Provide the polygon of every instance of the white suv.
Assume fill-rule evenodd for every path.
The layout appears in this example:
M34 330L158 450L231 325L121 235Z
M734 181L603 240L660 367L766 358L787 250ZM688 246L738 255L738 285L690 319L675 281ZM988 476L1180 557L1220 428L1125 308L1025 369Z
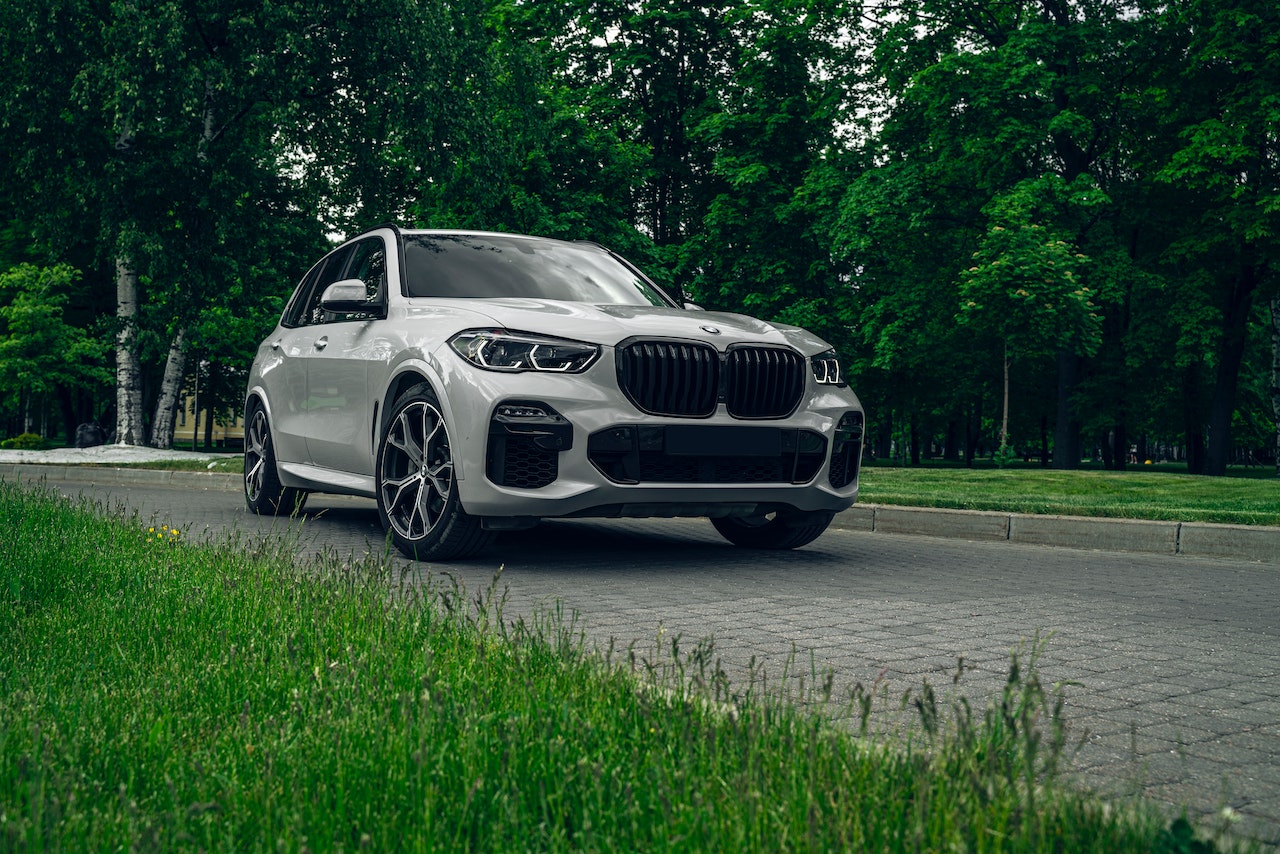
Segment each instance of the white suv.
M533 526L542 517L707 517L731 543L754 548L794 548L813 541L857 497L864 414L830 345L801 328L680 305L624 259L597 245L499 233L410 230L384 225L352 239L328 254L305 275L253 363L246 398L245 496L252 512L291 514L312 491L370 497L398 550L420 560L467 557L485 546L493 532Z

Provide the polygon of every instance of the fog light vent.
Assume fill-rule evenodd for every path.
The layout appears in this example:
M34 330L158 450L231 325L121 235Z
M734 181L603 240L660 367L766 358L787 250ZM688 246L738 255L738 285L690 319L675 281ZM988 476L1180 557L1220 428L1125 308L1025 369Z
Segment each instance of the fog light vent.
M490 422L486 459L486 477L499 486L527 489L546 487L558 478L559 452L572 448L573 426L551 406L537 401L505 401L496 407Z
M829 471L829 482L833 488L841 489L856 481L859 473L864 428L862 412L852 411L846 413L841 419L836 428Z

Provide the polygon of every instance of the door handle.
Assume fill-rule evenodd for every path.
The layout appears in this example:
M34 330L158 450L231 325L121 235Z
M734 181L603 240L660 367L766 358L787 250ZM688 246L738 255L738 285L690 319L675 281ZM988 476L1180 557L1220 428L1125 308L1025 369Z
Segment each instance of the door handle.
M327 336L323 336L314 342L314 346L316 350L323 350L327 346L328 342Z

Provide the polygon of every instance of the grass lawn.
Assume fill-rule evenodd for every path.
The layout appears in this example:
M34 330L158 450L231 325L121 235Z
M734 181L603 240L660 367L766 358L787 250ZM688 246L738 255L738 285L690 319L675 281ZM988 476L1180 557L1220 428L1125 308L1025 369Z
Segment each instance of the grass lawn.
M192 543L120 511L111 516L28 485L0 484L0 851L192 850L615 851L1214 851L1222 840L1196 840L1185 821L1167 822L1139 803L1105 804L1058 781L1070 751L1064 740L1059 689L1040 684L1033 647L1016 654L1005 690L984 710L938 709L926 687L916 693L921 720L910 738L873 735L874 697L861 693L842 700L812 689L803 706L753 685L730 685L708 645L594 652L552 610L537 618L508 619L493 591L470 594L439 582L407 588L386 564L295 563L289 541Z
M1280 481L1271 469L1233 472L1234 476L1209 478L1167 471L1142 469L1117 472L1091 470L1059 471L1037 468L982 468L922 467L906 468L872 465L862 469L860 501L865 503L1033 513L1195 522L1212 522L1280 526Z

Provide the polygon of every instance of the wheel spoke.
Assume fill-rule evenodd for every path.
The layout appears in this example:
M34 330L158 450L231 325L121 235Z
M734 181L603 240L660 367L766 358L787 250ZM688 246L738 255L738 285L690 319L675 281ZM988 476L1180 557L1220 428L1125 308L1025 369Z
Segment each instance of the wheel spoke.
M263 470L263 458L259 455L252 465L246 477L255 495L262 489Z
M432 489L442 504L447 500L451 491L453 466L447 435L442 420L437 420L433 428L424 440L425 460L423 470L424 477L431 485Z
M433 467L428 467L424 473L424 479L426 483L430 484L432 491L443 501L447 499L451 490L452 481L453 465L449 459Z
M400 414L398 421L398 430L393 433L389 440L392 444L404 453L411 468L420 468L424 455L424 448L415 441L413 427L408 408Z
M421 485L421 479L415 472L407 476L396 480L384 480L382 487L385 505L389 514L398 513L406 505L405 492ZM416 493L409 502L417 502Z
M431 530L439 519L439 512L433 512L434 496L434 490L428 489L424 480L422 487L418 491L414 507L414 516L421 521L423 534Z

